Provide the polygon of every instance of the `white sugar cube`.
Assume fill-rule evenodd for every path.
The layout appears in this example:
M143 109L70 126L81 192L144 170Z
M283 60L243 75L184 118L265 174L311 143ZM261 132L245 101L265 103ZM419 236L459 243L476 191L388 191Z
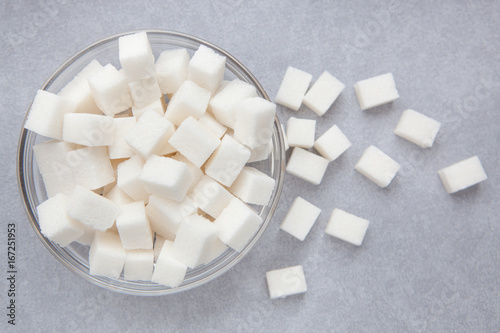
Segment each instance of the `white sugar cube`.
M147 219L144 202L140 201L120 206L121 212L116 219L116 226L118 230L123 247L127 250L136 249L153 249L153 236L148 218Z
M47 238L63 247L67 246L72 242L76 240L84 234L84 228L81 223L71 218L67 213L67 197L63 194L57 194L37 206L38 221L41 232Z
M202 45L200 45L188 64L188 79L194 82L200 86L214 93L219 86L224 76L225 64L226 58L215 53L212 49Z
M262 223L262 218L253 210L237 198L232 198L229 204L222 211L214 223L218 230L218 235L219 239L232 248L237 251L241 251L250 240L256 233Z
M357 82L354 86L354 89L361 109L365 110L379 106L396 100L399 96L392 73L388 73Z
M156 76L149 77L129 82L128 85L130 93L134 106L140 107L144 107L152 103L157 100L159 100L162 96L158 82Z
M280 269L266 272L266 278L271 299L283 298L289 296L304 293L307 291L307 287L303 269L301 265Z
M354 167L356 171L357 171L382 188L387 187L400 169L400 165L390 157L374 146L369 146L365 151Z
M212 131L213 134L219 138L223 138L221 137L226 133L227 129L227 127L226 127L216 120L212 115L207 112L206 112L198 119L199 123L203 125Z
M102 276L116 279L120 277L126 258L126 252L121 243L119 236L112 232L105 232L97 231L90 247L89 256L89 262L90 274L93 275Z
M335 125L330 128L314 142L314 148L324 157L330 161L334 161L336 159L348 149L352 144L339 128Z
M325 231L327 234L345 241L357 246L361 246L367 229L369 225L369 221L354 215L346 212L340 209L334 209L331 215Z
M170 121L162 117L152 110L147 110L140 118L132 129L128 133L125 137L126 143L136 152L145 159L154 154L159 154L169 138L171 138L175 131L174 126Z
M155 111L157 113L161 116L163 117L165 112L164 109L162 98L159 99L157 99L150 103L142 107L132 106L132 113L134 117L135 117L137 121L146 111L151 110Z
M173 96L168 104L165 114L165 118L166 118L176 125L180 125L184 120L190 116L194 117L195 119L199 119L206 111L210 97L210 92L191 81L185 80Z
M112 226L116 218L120 213L120 209L114 202L80 186L77 186L68 201L68 215L75 220L93 227L98 230L104 231Z
M221 241L221 240L217 238L214 245L212 247L206 254L202 262L202 264L207 264L211 262L217 258L225 252L228 248L228 246Z
M280 228L301 241L304 241L310 230L316 221L322 210L299 196L295 199L280 226Z
M303 99L303 103L313 111L320 116L324 115L335 101L344 89L345 85L328 72L324 71L317 80L307 92Z
M234 127L234 137L240 142L252 149L265 145L271 140L276 111L276 105L260 97L256 97L252 98L248 98L237 104L235 115L236 119Z
M50 140L34 145L33 150L37 166L41 174L50 173L55 172L58 165L67 163L66 156L69 151L73 150L75 145L70 143L54 140Z
M180 49L166 50L162 52L156 62L156 73L162 94L174 94L183 82L187 80L188 66L190 59L188 51L184 48Z
M147 77L156 76L156 72L152 50L146 32L140 32L121 37L119 37L119 57L120 63L129 81L147 78Z
M394 131L395 134L423 148L427 148L432 147L433 143L441 125L439 122L416 111L408 109L403 112L397 125Z
M83 234L78 238L74 241L82 245L89 246L90 246L94 238L94 237L96 230L92 227L84 224L80 224L83 228Z
M293 147L310 148L314 145L316 120L295 118L296 117L289 117L287 124L287 136L288 146Z
M41 135L59 140L62 140L63 136L63 129L62 131L64 115L75 111L76 105L73 101L43 90L38 90L30 109L26 122L24 126L27 129Z
M207 219L199 215L190 215L182 221L177 232L175 240L171 250L172 256L189 267L194 268L202 263L206 254L214 245L217 238L217 227Z
M229 189L229 191L246 203L266 206L268 204L274 190L275 182L273 178L258 170L252 167L245 166L240 173Z
M136 118L132 117L123 117L121 118L113 118L114 125L113 134L113 143L108 146L109 159L114 159L129 158L135 155L135 152L124 139L129 132L136 124Z
M85 147L83 148L70 151L66 156L68 165L76 183L89 190L94 190L109 184L115 181L115 176L114 171L109 159L106 147Z
M166 240L163 245L154 268L154 272L151 281L160 284L173 288L177 287L182 284L186 274L187 266L172 255L173 242Z
M153 271L154 258L154 254L152 249L146 250L143 249L139 250L126 250L126 257L123 270L124 274L124 279L131 281L150 281L152 277Z
M131 158L120 163L117 168L117 186L128 195L136 201L141 201L148 202L149 197L149 193L145 189L143 183L140 178L145 161L138 155L136 155Z
M77 74L66 86L62 88L58 95L71 100L76 104L76 108L75 112L82 113L102 114L101 110L97 106L92 95L87 79L103 67L98 61L94 59Z
M321 182L325 172L328 166L329 161L327 159L298 147L295 147L293 150L286 167L286 171L291 174L295 176L311 183L318 186Z
M445 189L449 193L454 193L472 186L481 182L487 179L487 176L479 159L478 156L473 156L437 171Z
M289 66L286 71L283 79L281 83L277 94L275 100L275 102L296 111L300 108L301 105L312 78L312 75L300 70L293 67Z
M229 127L234 128L235 124L235 112L238 110L237 105L242 101L248 98L257 97L257 93L255 87L246 82L236 79L230 82L211 99L209 104L210 108L216 119L224 125Z
M64 121L62 127L63 132L62 139L65 141L87 146L108 146L113 144L114 130L114 123L113 118L108 116L82 113L69 113L64 116Z
M91 91L96 104L103 113L108 116L113 116L116 114L126 110L132 105L132 100L130 94L127 80L124 74L116 69L113 65L107 64L101 69L97 71L87 79Z
M217 218L221 212L229 203L233 196L223 187L214 180L208 176L204 175L201 179L195 186L190 194L188 195L195 204L202 210L213 218Z
M248 161L251 155L250 150L226 133L219 146L205 164L205 173L223 185L227 186L231 186L231 185L239 174L241 170Z
M191 185L193 181L191 174L186 164L171 158L152 155L146 162L140 175L140 179L143 183L146 190L150 193L165 197L177 201L182 201L186 195L188 189Z
M184 163L186 164L191 174L193 181L191 185L188 189L187 193L191 192L194 187L200 180L204 174L203 171L192 163L185 157L181 154L177 152L171 158Z
M201 167L219 145L221 140L215 136L212 132L202 125L193 117L189 117L185 120L184 120L172 136L168 142L169 143L197 167Z
M119 206L132 203L134 202L134 199L133 199L118 187L118 185L114 185L112 189L104 196Z
M256 148L251 150L251 155L248 161L248 163L258 162L261 161L266 160L269 156L273 148L273 144L270 140L269 143Z
M197 206L191 199L186 197L183 201L180 202L172 200L155 195L150 195L149 202L146 208L146 212L149 218L152 230L166 239L172 239L176 234L180 224L184 218L197 212Z

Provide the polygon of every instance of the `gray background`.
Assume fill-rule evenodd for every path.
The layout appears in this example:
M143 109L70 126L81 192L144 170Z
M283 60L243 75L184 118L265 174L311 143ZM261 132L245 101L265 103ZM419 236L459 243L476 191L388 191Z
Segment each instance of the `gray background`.
M393 332L397 331L492 332L500 328L500 224L499 220L500 112L500 2L496 1L280 1L185 1L38 1L0 2L1 179L0 248L0 331L6 329L6 223L17 223L17 330L26 332L83 331L131 332L144 330L181 331L310 331ZM336 123L354 144L341 158L330 165L321 186L314 186L287 174L282 197L272 223L255 248L232 271L197 289L167 297L134 297L113 293L89 284L59 264L38 241L27 220L18 193L15 165L17 139L27 109L36 91L57 67L74 53L97 40L116 33L149 28L181 31L206 39L229 51L253 72L273 99L288 64L308 72L316 79L326 69L347 85L344 93L323 118L304 107L297 112L279 108L279 117L283 123L290 115L317 120L317 135ZM403 109L412 108L443 122L433 149L422 149L392 134ZM356 81L388 72L394 73L401 99L372 111L360 111L352 87ZM490 178L484 183L454 195L446 194L436 173L440 168L477 154ZM403 165L390 187L382 190L352 169L364 149L372 143ZM332 209L337 207L372 221L362 247L355 247L326 235L323 231ZM309 290L303 295L271 301L268 296L265 271L299 264L303 265ZM297 194L324 210L303 243L279 230L279 224Z

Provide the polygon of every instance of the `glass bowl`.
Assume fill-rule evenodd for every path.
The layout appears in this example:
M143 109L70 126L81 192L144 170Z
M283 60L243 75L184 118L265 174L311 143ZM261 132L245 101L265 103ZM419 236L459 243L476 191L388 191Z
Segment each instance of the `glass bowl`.
M55 258L74 273L96 285L117 292L136 295L165 295L194 288L214 279L227 271L242 259L256 243L265 231L275 211L282 189L284 175L285 153L282 129L276 116L273 128L271 155L267 159L252 165L276 180L276 185L268 206L253 206L262 217L263 223L258 231L240 253L229 248L220 256L209 264L188 270L184 283L175 289L149 282L139 282L123 280L123 275L118 279L89 275L88 253L89 247L74 242L63 248L44 237L41 233L37 218L36 207L48 198L47 197L41 175L33 158L33 146L48 139L23 128L20 134L18 146L17 165L19 189L29 221L39 239ZM229 53L218 46L193 36L178 32L154 30L148 30L147 33L156 59L162 51L167 49L186 48L192 55L201 44L211 48L216 52L226 57L225 80L231 80L237 78L254 85L259 96L270 100L263 88L251 72ZM128 32L103 39L77 53L54 72L41 89L51 92L57 93L92 60L96 59L102 64L112 63L115 67L120 68L118 56L118 38L134 32Z

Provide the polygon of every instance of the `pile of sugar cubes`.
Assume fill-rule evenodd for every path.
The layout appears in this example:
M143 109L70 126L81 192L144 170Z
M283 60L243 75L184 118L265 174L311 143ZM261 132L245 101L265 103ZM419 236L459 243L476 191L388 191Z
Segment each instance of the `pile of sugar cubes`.
M353 144L335 124L316 139L315 120L290 117L287 123L286 134L286 146L294 147L286 167L288 173L316 185L320 184L329 164L346 151ZM346 86L326 70L309 89L313 75L292 67L288 67L274 101L296 112L303 104L321 117L327 112ZM403 111L393 133L423 148L431 148L441 126L438 121L416 111L410 109ZM390 184L400 168L399 163L375 146L369 145L353 168L380 187L385 188ZM393 75L388 73L357 82L354 87L360 108L366 110L391 102L399 98ZM486 174L478 157L474 156L437 171L447 193L452 193L465 189L487 179ZM327 234L357 246L361 246L370 221L335 207L332 212L325 230ZM280 226L281 229L301 241L305 239L321 213L321 209L299 196L293 202ZM303 269L300 265L267 272L266 277L271 298L280 298L305 292L307 288ZM311 152L312 147L318 154Z
M223 81L226 59L202 44L191 58L186 49L164 50L155 62L146 31L119 38L119 59L122 69L93 60L57 94L38 90L24 127L50 139L34 146L34 154L49 198L37 207L39 225L43 235L63 247L73 242L90 245L89 258L90 274L112 278L122 277L127 280L150 281L170 287L180 286L188 270L209 263L230 248L240 252L257 232L264 221L252 205L267 205L275 189L275 180L247 163L265 160L271 154L276 105L258 96L255 87L241 80Z

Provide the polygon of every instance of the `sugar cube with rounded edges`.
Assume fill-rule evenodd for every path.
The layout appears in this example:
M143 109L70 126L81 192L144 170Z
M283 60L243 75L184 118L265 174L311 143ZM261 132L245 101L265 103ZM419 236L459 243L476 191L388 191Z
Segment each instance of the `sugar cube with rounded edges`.
M137 154L129 159L122 162L118 165L117 170L117 186L128 195L136 201L143 201L147 203L149 199L149 194L146 190L140 178L145 161Z
M208 89L212 94L216 91L224 77L224 74L226 58L214 52L214 50L203 45L200 45L188 64L188 79L194 82L203 88Z
M166 239L173 239L176 234L180 224L184 218L197 212L197 205L191 199L187 197L181 202L176 201L155 195L150 195L149 202L146 208L146 212L149 218L152 230Z
M346 212L337 208L333 210L326 228L325 231L327 234L345 241L357 246L361 246L367 229L369 225L369 221Z
M302 102L313 111L320 116L324 115L332 105L344 89L345 85L328 72L324 71L317 80L307 92Z
M217 218L221 212L229 203L233 197L224 187L208 176L204 175L201 179L195 186L192 191L188 196L198 207L213 218Z
M160 253L157 259L154 269L153 275L150 281L160 284L173 288L181 285L185 277L188 266L177 259L173 254L173 250L174 242L167 240L165 240Z
M288 233L301 241L305 239L321 212L321 209L312 204L299 196L294 200L291 206L280 226L282 230Z
M187 80L188 66L190 58L188 51L184 48L180 48L182 49L166 50L162 52L156 62L156 73L162 94L174 94L184 81Z
M116 226L123 246L125 250L140 249L153 249L153 242L151 226L146 214L144 203L145 202L139 201L120 206L121 212L116 219Z
M322 180L329 163L327 159L303 149L295 146L286 167L286 171L291 174L295 176L311 183L315 185L319 185Z
M134 106L139 107L144 107L161 98L162 96L158 82L156 76L148 77L128 82L128 85L133 103Z
M481 182L488 178L478 157L479 156L473 156L446 167L438 171L438 174L446 190L449 194L465 189Z
M408 109L403 112L397 125L394 131L395 134L423 148L427 148L432 147L433 143L441 125L439 122L416 111Z
M283 298L289 296L307 292L307 287L304 272L302 266L298 264L298 266L289 267L281 269L266 272L266 278L271 299Z
M335 125L334 125L329 129L314 142L314 148L324 157L330 161L334 161L336 159L348 149L352 144L339 128Z
M283 79L281 83L275 99L276 103L284 106L296 111L300 108L301 105L312 78L311 74L305 72L290 66L289 66L286 71Z
M290 117L287 123L287 141L289 146L292 147L310 148L314 145L316 120L309 119L305 119Z
M271 177L257 169L252 167L245 166L240 173L229 189L230 192L245 202L251 204L262 205L264 206L268 204L274 189L275 184L275 180Z
M273 131L272 132L276 111L276 105L260 97L254 97L252 98L248 98L237 104L235 113L234 138L253 150L268 143L271 139Z
M89 254L89 267L91 275L97 275L116 279L119 278L124 266L126 258L126 252L122 245L118 235L110 231L104 232L100 231L96 231L95 235L90 247Z
M152 249L137 249L135 250L126 250L126 257L124 265L124 279L131 281L151 281L153 271L154 257L154 253Z
M135 152L129 145L125 140L125 137L128 133L136 124L136 117L122 117L120 118L113 118L114 125L113 126L113 143L108 146L108 150L109 158L114 159L129 158L135 155Z
M71 100L43 90L38 90L29 112L28 117L24 126L27 129L41 135L59 140L63 140L63 123L65 115L74 112L76 108L76 104Z
M365 110L379 106L396 100L399 96L392 73L388 73L357 82L354 86L354 89L361 109Z
M387 187L391 182L401 167L398 163L375 146L371 145L364 152L354 167L356 171L357 171L382 188Z
M108 146L113 144L114 134L114 121L112 117L101 115L81 113L69 113L64 116L62 128L63 131L62 140L69 142L87 146Z
M164 108L162 98L160 98L142 107L132 106L132 113L136 120L140 120L138 119L148 110L153 110L161 116L163 117L164 115Z
M146 32L140 32L120 37L118 41L119 45L119 57L120 63L129 81L142 79L153 76L156 76L156 71L154 61L154 56Z
M205 112L210 98L211 92L199 86L192 81L186 80L181 85L173 96L168 104L165 114L165 118L169 119L173 123L178 126L187 118L191 116L198 120Z

